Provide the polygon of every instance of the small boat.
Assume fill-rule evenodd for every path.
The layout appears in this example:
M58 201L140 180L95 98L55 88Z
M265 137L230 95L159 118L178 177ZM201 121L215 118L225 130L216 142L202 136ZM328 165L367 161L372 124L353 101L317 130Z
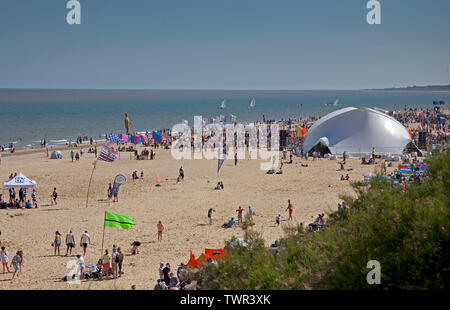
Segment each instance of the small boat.
M339 102L339 98L336 98L334 102L330 102L324 105L329 106L337 106Z
M250 103L249 109L250 108L254 108L255 106L255 99L253 98Z
M221 109L225 109L226 107L226 99L224 99L221 104L220 107Z

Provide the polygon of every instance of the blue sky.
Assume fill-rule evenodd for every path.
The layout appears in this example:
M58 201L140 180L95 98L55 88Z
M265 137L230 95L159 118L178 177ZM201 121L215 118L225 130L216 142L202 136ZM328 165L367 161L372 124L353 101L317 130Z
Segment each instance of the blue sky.
M450 84L450 0L380 0L382 11L382 25L370 25L366 23L366 0L172 0L79 0L82 7L82 25L67 25L66 20L66 0L0 0L0 88L76 88L127 89L352 89L439 84Z

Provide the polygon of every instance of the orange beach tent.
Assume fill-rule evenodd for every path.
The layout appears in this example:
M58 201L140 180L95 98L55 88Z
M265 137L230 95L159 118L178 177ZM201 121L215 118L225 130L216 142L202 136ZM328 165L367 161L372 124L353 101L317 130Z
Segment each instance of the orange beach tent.
M217 260L217 259L225 256L226 252L224 249L209 249L205 248L205 253L203 253L196 259L191 250L190 253L190 259L188 263L187 262L187 266L194 267L199 267L205 264L207 264L206 263L208 259Z

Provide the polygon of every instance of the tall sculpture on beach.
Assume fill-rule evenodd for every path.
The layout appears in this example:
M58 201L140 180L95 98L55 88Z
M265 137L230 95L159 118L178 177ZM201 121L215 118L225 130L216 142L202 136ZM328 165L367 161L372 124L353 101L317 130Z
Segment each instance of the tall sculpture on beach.
M125 123L125 127L127 135L129 135L129 131L131 124L131 122L128 116L128 113L125 113L125 117L124 121Z

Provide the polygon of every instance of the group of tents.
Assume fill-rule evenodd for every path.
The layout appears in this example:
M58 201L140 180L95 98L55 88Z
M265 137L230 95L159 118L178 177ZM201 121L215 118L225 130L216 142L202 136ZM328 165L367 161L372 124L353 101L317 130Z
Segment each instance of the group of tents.
M209 260L211 260L215 261L220 258L225 256L226 252L224 249L209 249L205 248L205 253L203 253L197 258L196 259L194 255L191 250L190 253L190 259L188 263L187 262L187 266L192 267L201 267L207 264Z

